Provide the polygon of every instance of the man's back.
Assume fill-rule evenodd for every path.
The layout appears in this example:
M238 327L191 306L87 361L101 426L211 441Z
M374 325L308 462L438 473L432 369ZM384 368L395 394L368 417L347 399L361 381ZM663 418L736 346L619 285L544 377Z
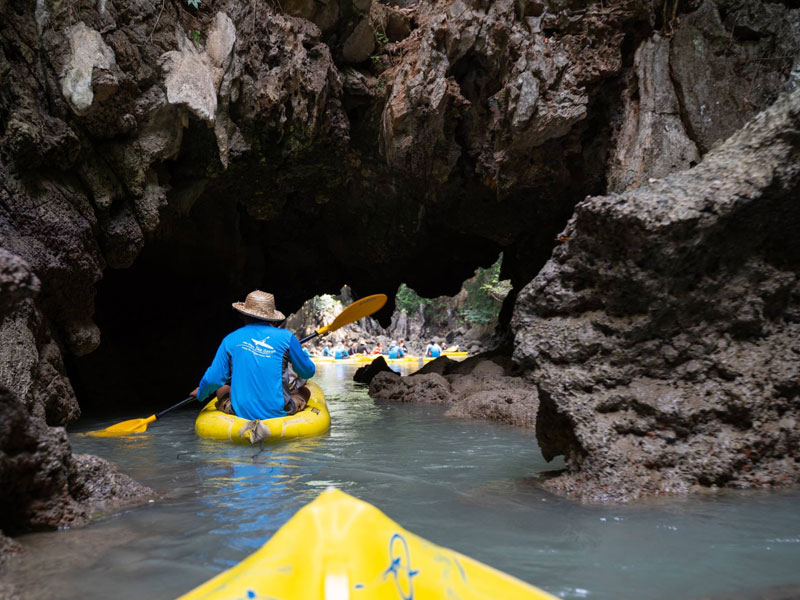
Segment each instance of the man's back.
M303 354L298 341L290 331L277 328L261 321L247 324L224 338L215 358L202 380L211 386L230 377L231 393L231 403L236 415L248 419L261 419L284 416L285 399L283 381L286 363L291 361L299 377L306 378L313 376L315 369L309 358Z

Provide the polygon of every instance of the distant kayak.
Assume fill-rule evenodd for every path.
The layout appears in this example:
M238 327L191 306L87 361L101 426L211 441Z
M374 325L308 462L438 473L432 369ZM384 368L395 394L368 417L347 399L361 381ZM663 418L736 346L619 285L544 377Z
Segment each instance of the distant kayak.
M307 408L293 415L262 420L250 420L226 414L216 409L216 398L205 406L195 421L195 432L201 437L217 440L245 444L276 442L301 437L318 435L327 431L330 427L330 416L322 390L315 382L309 381L307 385L311 393Z
M338 490L329 489L301 509L259 550L238 564L178 599L183 600L227 600L251 598L275 598L314 600L334 599L339 600L437 599L484 600L512 599L517 600L558 600L554 596L513 577L461 554L434 544L405 530L375 507Z
M412 363L418 363L421 357L414 355L406 355L399 358L390 358L387 356L383 356L387 363L391 364Z
M357 355L349 356L345 358L337 359L333 357L315 356L311 356L310 359L316 364L341 363L359 364L372 362L378 355L365 355L359 354Z
M445 356L452 359L458 360L462 360L468 356L468 351L444 351L440 356ZM434 360L439 357L424 357L424 360L426 363Z

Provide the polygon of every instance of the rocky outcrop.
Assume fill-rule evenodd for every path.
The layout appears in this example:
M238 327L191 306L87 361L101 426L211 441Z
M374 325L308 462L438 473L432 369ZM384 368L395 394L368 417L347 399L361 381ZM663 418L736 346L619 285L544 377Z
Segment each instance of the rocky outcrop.
M800 437L798 403L800 390L800 253L798 193L800 189L800 89L783 98L710 153L695 169L671 175L625 194L590 198L580 204L563 235L568 239L538 276L521 292L514 313L515 359L540 390L537 435L545 457L566 456L567 472L545 483L552 489L587 501L622 500L660 493L684 493L698 486L778 486L800 482Z
M607 158L613 149L614 181L623 187L692 161L722 135L791 82L797 11L755 1L735 6L709 3L668 23L673 35L653 36L651 6L631 0L573 6L556 3L452 1L397 8L370 2L292 2L282 8L267 2L202 4L201 9L151 0L141 3L40 7L4 3L0 29L2 180L0 184L0 244L30 264L42 284L34 320L47 326L38 339L73 356L77 378L89 364L130 364L163 344L133 343L125 360L79 360L100 347L98 321L109 320L119 305L111 292L95 301L95 289L104 273L111 289L123 278L108 277L108 269L140 266L143 281L157 281L164 296L186 295L212 304L208 290L235 301L269 277L286 313L312 295L350 283L359 293L392 290L403 280L426 297L455 292L477 264L488 265L503 249L505 274L519 288L540 269L574 204L588 193L604 192ZM726 70L725 90L753 85L746 107L703 109L717 88L702 90L694 84L705 68L683 56L699 44ZM132 319L130 330L106 335L109 349L140 336L141 324ZM659 141L651 137L666 124L685 137ZM758 70L758 55L781 51ZM615 101L623 89L628 104L623 115Z
M0 529L7 534L14 535L25 531L85 525L94 511L139 501L153 494L152 490L140 485L117 471L113 465L97 457L85 455L72 455L65 430L60 427L50 427L30 417L24 407L6 389L0 391L0 484L4 491L0 499Z
M18 551L18 547L4 538L3 533L13 535L31 530L74 526L86 523L94 511L139 501L153 492L120 473L108 462L96 456L72 455L64 427L50 427L48 423L62 424L75 417L79 409L65 376L60 351L53 343L32 299L39 291L39 282L25 261L9 252L0 250L0 327L4 346L13 350L15 360L8 360L5 354L0 362L0 490L0 563L4 554ZM16 395L8 389L13 384ZM27 400L21 403L17 395Z
M372 362L357 369L352 380L358 383L369 384L378 373L385 372L395 373L388 365L383 356L379 356L372 361Z
M622 98L624 109L609 162L608 180L610 191L620 192L643 185L651 178L660 178L672 172L694 166L715 143L726 138L776 98L779 93L796 85L793 77L786 78L800 56L800 14L780 4L730 3L705 0L696 11L676 19L668 34L656 33L641 43L634 56L634 68L626 74L628 80Z
M392 372L379 372L370 380L369 395L375 399L402 402L441 404L449 406L445 416L490 420L526 428L533 428L538 404L536 391L520 378L507 376L502 366L490 360L481 360L461 374L442 375L435 372L419 373L404 377Z

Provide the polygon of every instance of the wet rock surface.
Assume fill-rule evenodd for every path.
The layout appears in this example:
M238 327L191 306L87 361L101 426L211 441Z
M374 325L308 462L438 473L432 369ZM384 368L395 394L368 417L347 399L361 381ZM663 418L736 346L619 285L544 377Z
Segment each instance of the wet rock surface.
M51 427L31 417L26 409L8 390L0 389L0 485L5 492L0 497L0 530L12 536L26 531L77 526L87 523L94 512L140 501L153 495L153 491L137 483L121 473L109 462L94 456L71 454L66 432L62 427Z
M545 457L566 456L567 472L545 483L549 489L588 501L627 500L647 495L689 492L697 486L762 487L789 485L800 481L800 446L798 402L800 395L800 238L795 234L800 223L797 195L800 185L800 90L785 96L708 155L699 166L621 195L590 198L579 205L564 234L570 239L519 296L514 314L515 360L539 389L537 436Z
M538 402L536 390L520 378L507 376L503 366L490 360L479 360L457 374L443 375L433 369L403 377L392 371L388 372L383 371L374 375L369 384L369 395L374 399L398 402L408 402L449 405L445 416L490 420L521 427L534 428ZM438 360L430 363L425 367L439 363L442 372L447 362Z
M365 365L357 369L352 379L358 383L369 384L378 373L385 372L394 372L389 366L386 361L382 356L378 356L377 358L367 365Z

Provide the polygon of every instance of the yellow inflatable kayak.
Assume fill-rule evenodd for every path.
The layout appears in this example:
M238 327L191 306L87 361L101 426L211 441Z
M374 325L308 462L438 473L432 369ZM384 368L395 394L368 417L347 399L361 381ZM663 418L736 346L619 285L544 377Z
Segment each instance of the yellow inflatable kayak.
M216 410L216 398L205 406L196 419L195 430L200 437L245 444L252 444L266 442L274 442L301 437L313 436L326 432L330 427L330 416L322 390L315 382L309 381L307 385L311 392L311 396L305 409L293 415L262 420L248 420Z
M400 358L390 358L387 356L383 356L388 364L397 364L418 363L420 358L419 356L411 355L407 355Z
M373 355L354 355L346 358L338 359L331 357L314 356L310 357L312 362L316 364L343 363L344 364L355 364L370 363L377 356Z
M458 360L466 358L468 355L468 351L446 351L442 352L441 356L445 356L454 359ZM439 357L424 357L424 362L427 363L437 359Z
M251 598L268 598L276 600L402 600L427 599L494 600L558 600L554 596L461 554L431 543L405 530L373 506L336 489L329 489L299 511L259 550L235 566L183 596L179 600L227 600Z

